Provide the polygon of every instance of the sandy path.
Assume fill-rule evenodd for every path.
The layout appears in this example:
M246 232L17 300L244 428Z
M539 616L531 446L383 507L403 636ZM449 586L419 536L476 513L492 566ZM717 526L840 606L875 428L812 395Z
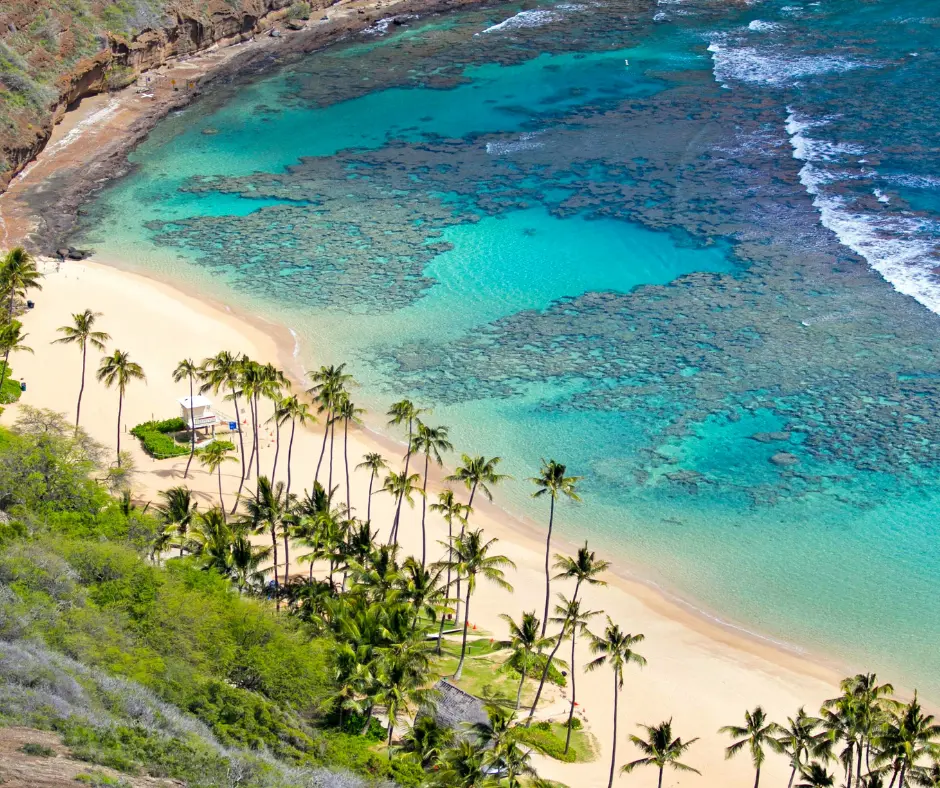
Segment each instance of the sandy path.
M724 738L715 733L721 725L739 722L745 709L761 704L781 722L803 704L813 711L822 699L833 695L837 676L828 669L720 627L690 613L643 586L612 575L609 588L585 590L587 607L608 612L624 629L647 635L640 651L649 661L648 668L629 670L622 699L617 764L637 757L625 738L638 722L652 724L673 717L676 732L684 738L701 737L686 759L705 776L668 774L663 784L720 788L749 784L754 780L747 760L723 761ZM113 336L109 347L125 350L144 367L149 382L130 386L124 411L127 428L152 417L165 418L178 414L177 398L188 393L185 384L172 384L171 371L183 356L202 359L223 349L244 352L259 361L271 361L289 369L293 341L286 330L197 299L156 281L91 262L47 264L43 291L35 296L37 306L23 318L35 355L18 354L10 365L29 384L23 402L73 414L80 372L79 354L73 347L49 344L72 313L89 308L102 312L101 327ZM510 577L516 591L511 596L482 584L472 603L472 623L502 636L506 630L498 614L542 609L544 538L537 524L522 523L492 506L480 506L472 522L500 540L499 549L519 565ZM582 712L603 748L599 761L573 766L539 758L540 774L579 788L606 785L611 740L612 680L607 669L577 677ZM116 393L90 380L83 403L83 425L101 442L113 447L116 433ZM181 483L186 458L157 462L145 456L131 436L125 435L122 444L133 452L141 472L136 485L142 498L152 498L157 490ZM311 429L297 435L294 450L294 484L310 485L323 434ZM354 429L350 437L350 465L356 465L366 451L378 450L390 459L400 458L401 447L369 432ZM401 530L406 552L420 554L420 505L413 512L405 508ZM392 502L382 493L373 497L373 521L386 535L392 518ZM197 467L188 483L210 502L217 496L215 480ZM783 758L773 756L765 769L767 785L784 785L789 773ZM352 505L364 513L368 475L352 472ZM436 557L446 528L438 518L429 515L431 556ZM269 473L275 447L267 429L261 456L263 473ZM654 772L616 778L618 784L655 784ZM227 497L233 493L238 481L233 463L223 481ZM560 719L565 701L557 696L545 710ZM556 532L576 542L580 536L567 530L562 512ZM346 488L341 460L334 466L334 483ZM17 407L8 407L1 420L8 424L15 418ZM581 665L589 657L583 643L578 658ZM554 543L559 550L572 549L559 539ZM95 353L88 368L96 368L100 354ZM231 403L219 403L220 409L232 413ZM285 473L282 458L277 477ZM572 592L559 582L557 589Z

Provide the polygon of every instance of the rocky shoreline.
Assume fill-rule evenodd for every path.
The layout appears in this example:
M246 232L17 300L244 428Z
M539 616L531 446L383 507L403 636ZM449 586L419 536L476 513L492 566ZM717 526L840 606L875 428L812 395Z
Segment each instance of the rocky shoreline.
M207 89L250 78L287 61L337 42L370 26L380 20L406 15L419 16L442 13L475 4L479 0L402 0L398 2L380 2L351 3L330 7L330 14L299 29L279 24L268 28L263 35L252 36L242 43L242 36L189 58L172 59L153 70L181 66L197 72L191 89L165 89L142 108L138 100L129 113L131 121L99 143L81 150L79 156L38 176L31 174L34 164L44 159L42 152L13 179L5 193L0 193L0 227L6 221L4 245L21 244L40 254L82 258L83 250L69 249L68 239L74 230L83 204L112 179L126 175L132 168L127 156L166 115L185 106L206 93ZM9 219L10 211L30 218L31 228L21 228ZM129 86L114 94L118 99L134 100L134 86Z

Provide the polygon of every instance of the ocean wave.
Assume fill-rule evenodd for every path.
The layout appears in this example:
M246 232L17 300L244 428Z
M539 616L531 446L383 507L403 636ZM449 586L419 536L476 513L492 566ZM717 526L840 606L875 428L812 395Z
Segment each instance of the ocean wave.
M835 55L790 55L777 51L763 50L750 46L730 46L720 40L713 40L707 50L712 54L715 79L725 87L734 81L778 87L788 85L802 78L827 73L840 73L859 68L864 65L846 57Z
M940 177L925 175L903 174L895 174L893 175L884 176L886 180L906 187L920 189L940 189Z
M854 251L898 291L913 298L931 311L940 314L940 282L935 271L940 262L940 222L923 218L893 214L887 211L876 214L853 210L841 195L826 194L825 185L833 180L833 176L814 163L813 156L820 156L820 150L804 132L811 128L825 125L827 121L801 118L791 111L786 125L793 150L793 157L804 162L799 174L800 183L813 198L813 205L819 212L822 225L833 232L841 244Z
M538 9L536 10L524 10L498 24L493 25L481 31L481 34L495 32L501 30L511 30L523 28L537 27L557 21L561 16L554 11Z
M488 154L498 156L514 153L525 150L537 149L543 147L543 143L535 139L543 132L527 132L520 135L519 139L507 141L492 141L486 143L486 150Z
M757 19L750 22L747 28L752 31L763 32L768 32L783 27L779 23L769 22Z

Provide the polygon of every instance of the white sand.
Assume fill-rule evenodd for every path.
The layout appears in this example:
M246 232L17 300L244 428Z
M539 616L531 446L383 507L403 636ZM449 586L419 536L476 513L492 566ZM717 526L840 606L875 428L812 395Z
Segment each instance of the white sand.
M639 756L626 737L638 723L655 724L672 716L676 733L685 739L700 736L685 760L705 775L667 773L663 785L719 787L750 784L754 777L746 756L727 763L723 758L726 739L716 734L720 725L740 723L745 709L761 704L781 723L804 703L812 712L824 698L833 696L838 677L833 671L697 617L646 587L611 575L609 588L584 590L587 608L607 611L625 630L647 636L639 650L650 662L644 670L629 668L621 701L617 766ZM59 410L73 417L79 382L80 356L75 347L49 344L57 337L56 328L71 322L70 314L87 308L104 313L99 326L113 336L108 350L123 349L146 370L147 384L131 383L126 399L122 429L153 417L166 418L179 414L176 399L189 393L186 384L174 384L170 376L179 359L191 357L198 361L223 349L244 352L256 360L288 366L293 346L288 331L201 301L156 281L92 262L64 263L59 271L47 262L43 291L32 296L38 305L23 320L36 355L18 354L10 360L15 374L29 384L23 403ZM506 630L498 614L543 609L543 534L533 525L519 522L493 506L479 506L471 522L499 540L499 549L519 565L509 578L516 590L512 596L482 584L472 602L471 622L502 637ZM588 764L562 764L539 757L539 774L577 788L607 785L612 727L612 679L609 670L578 676L579 707L601 746L600 759ZM112 447L115 441L117 393L96 383L93 376L101 354L91 353L81 423L95 438ZM122 438L122 447L132 451L141 472L135 486L142 498L153 498L157 490L181 483L186 458L156 462L145 455L129 433ZM309 485L319 452L322 433L306 429L294 443L294 489ZM350 436L350 464L354 466L368 450L400 460L400 447L359 429ZM420 505L414 511L404 508L401 535L407 552L420 554ZM387 534L392 517L392 502L382 493L373 497L373 522ZM789 771L784 757L771 756L762 776L766 784L785 784ZM188 483L210 502L216 499L216 482L196 465ZM429 556L437 558L446 528L439 519L429 514ZM368 475L353 472L353 504L364 515ZM654 771L615 778L617 784L655 785ZM269 474L273 457L273 438L265 428L261 472ZM541 715L561 719L567 707L563 697L557 694ZM228 496L237 488L237 464L231 462L223 481ZM334 466L334 483L346 490L341 460ZM12 423L18 407L12 405L2 416L3 423ZM577 659L582 666L590 656L583 642ZM221 410L232 413L232 404L218 402ZM278 477L285 472L282 449ZM554 587L570 594L572 589L559 583ZM557 550L572 549L556 539Z

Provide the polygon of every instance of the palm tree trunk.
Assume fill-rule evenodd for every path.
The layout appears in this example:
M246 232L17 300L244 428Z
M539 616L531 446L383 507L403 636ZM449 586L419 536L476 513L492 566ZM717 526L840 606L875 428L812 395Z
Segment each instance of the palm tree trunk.
M80 417L81 402L85 385L86 371L86 365L87 349L85 344L83 342L82 349L82 369L81 380L76 412L76 435L79 427Z
M370 479L368 491L367 512L367 522L371 522L371 500L375 475L375 470L373 469L370 475Z
M274 481L276 477L276 471L278 462L280 443L280 422L275 413L276 437L276 446L272 469L271 480Z
M788 788L792 788L792 787L797 769L795 765L792 768L791 773L788 784Z
M565 748L565 753L567 756L570 746L573 716L576 703L576 682L575 659L575 650L576 630L573 629L572 634L571 659L571 698L569 714L567 724L567 730Z
M335 419L330 427L330 447L329 464L328 487L328 493L331 499L333 487L332 483L333 475L334 439L335 441Z
M190 412L191 426L190 424L191 442L191 450L184 473L184 479L188 478L188 474L195 452L195 443L196 435L195 431L194 418L192 414L192 402L194 394L193 381L193 377L191 373L189 376L190 392L190 403L191 407Z
M280 607L280 589L278 577L278 547L276 530L272 523L271 531L273 550L273 573L275 585L276 611L279 611Z
M614 701L613 726L612 749L608 788L612 788L614 779L616 758L617 734L618 712L619 686L617 670L614 670Z
M447 584L448 594L451 587L451 564L453 555L452 544L452 516L447 516L448 530L448 556L447 579ZM445 615L442 610L441 619L438 636L438 640L436 653L439 657L442 652L442 642L445 619Z
M539 686L529 714L526 723L526 727L528 727L534 715L550 669L551 664L562 642L562 636L565 630L565 625L563 624L562 630L559 634L558 639L544 666L540 680Z
M862 768L863 748L860 743L856 747L857 752L856 763L856 775L860 783L861 778Z
M289 534L287 529L285 528L283 535L285 564L284 568L283 577L285 588L288 584L289 576Z
M894 788L895 783L899 774L899 770L896 766L893 772L891 781L888 788Z
M11 350L9 348L5 353L3 370L0 373L0 391L2 391L2 387L5 380L7 376L8 368L8 361Z
M526 675L527 665L527 660L524 658L522 662L521 678L518 686L515 710L519 709L521 702L521 696Z
M468 507L467 517L462 524L460 534L460 538L462 538L464 534L467 521L472 510L472 504L477 486L475 482L471 488L471 489L467 507ZM457 600L455 620L460 620L461 589L461 578L459 572L458 574L456 584L456 594Z
M121 435L121 424L123 400L123 390L119 389L119 405L118 412L117 435L117 468L121 467L120 447ZM2 381L0 381L0 386L2 386Z
M427 499L427 489L429 466L429 454L426 455L424 474L424 482L422 490L422 517L421 521L422 543L422 560L421 565L423 570L426 563L426 527L425 523L426 519Z
M902 764L899 775L898 788L904 788L905 784L906 769L906 765Z
M545 637L549 615L550 597L550 571L549 567L552 531L553 527L553 521L555 497L552 493L550 504L550 514L549 527L546 542L545 565L545 580L546 584L545 591L545 602L544 613L541 632L541 638Z
M218 483L218 487L220 499L220 507L223 518L223 522L227 522L222 489L221 468L221 462L217 467Z
M391 747L392 743L393 729L393 722L390 716L388 726L387 746L388 748L388 758L390 762L392 755Z
M348 418L344 420L344 434L343 438L344 442L344 461L346 480L347 506L347 516L351 516L351 481L348 458L348 426L349 420Z
M461 679L465 658L467 642L470 600L471 594L469 580L468 578L467 596L465 606L465 614L463 631L461 655L457 669L453 678L457 681Z
M294 438L296 419L292 419L291 424L291 428L287 456L287 478L286 494L289 499L291 484L291 473L292 447Z
M393 543L397 545L397 540L401 503L404 496L404 491L399 494L396 509L389 540L389 544Z
M248 395L246 399L249 409L249 413L251 417L251 425L252 437L251 450L247 462L247 467L246 480L250 480L251 476L252 468L257 446L257 431L255 425L255 415L252 396Z
M757 767L756 768L754 788L759 788L759 785L761 768L759 766Z
M846 788L852 788L853 778L853 746L850 744L845 766L846 774Z
M663 771L664 771L663 767L661 766L659 767L658 784L658 788L662 788Z
M321 453L319 457L315 473L314 484L314 490L318 479L321 466L325 453L326 444L330 425L330 418L328 413L326 424L324 428L324 435L321 447Z
M237 508L246 477L246 462L244 448L244 442L242 426L238 405L237 393L233 384L230 387L232 394L236 417L236 424L239 438L240 450L241 473L240 482L232 509L230 514L234 514Z
M260 429L259 416L259 399L257 394L253 397L254 407L254 441L256 449L255 456L255 466L256 480L260 478L260 438L259 433Z

